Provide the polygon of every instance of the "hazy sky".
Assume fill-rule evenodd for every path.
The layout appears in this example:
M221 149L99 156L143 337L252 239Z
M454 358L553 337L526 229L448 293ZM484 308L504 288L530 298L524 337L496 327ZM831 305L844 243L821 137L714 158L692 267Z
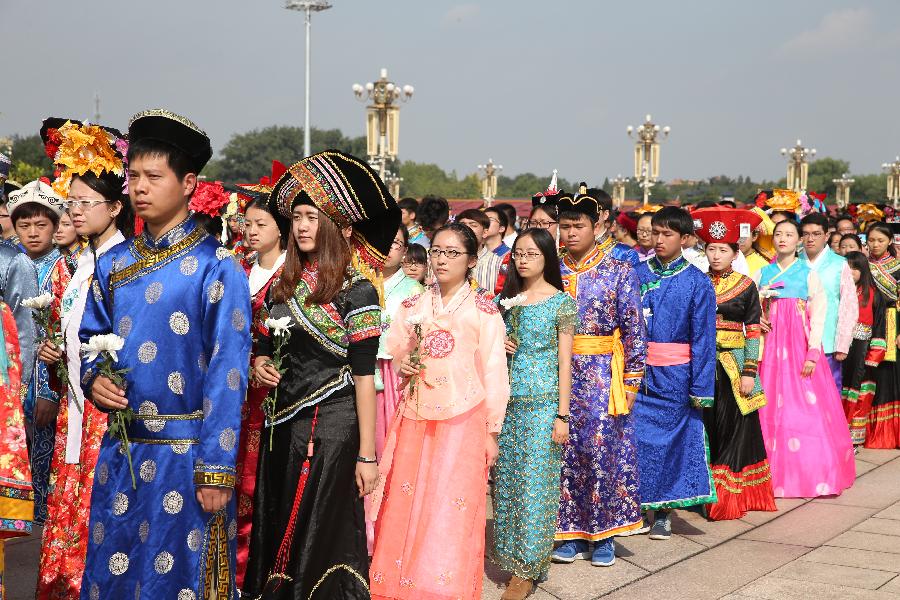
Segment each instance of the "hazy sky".
M334 8L313 16L312 125L362 135L365 109L353 96L350 85L376 79L382 66L396 83L415 85L416 96L401 109L400 158L438 164L465 174L492 156L510 174L528 171L548 174L555 167L568 179L596 182L619 173L630 174L633 153L624 127L639 124L647 111L673 131L662 152L662 178L700 178L723 173L773 179L784 175L784 160L777 151L800 138L822 155L849 159L853 172L874 172L900 152L900 2L815 0L738 2L722 0L624 2L496 0L466 3L431 0L333 0ZM91 117L95 90L102 94L102 123L124 128L131 113L160 105L189 116L209 133L217 150L235 133L274 124L303 125L303 15L284 9L282 0L156 0L149 2L114 0L0 0L4 73L0 103L0 135L36 133L44 116Z

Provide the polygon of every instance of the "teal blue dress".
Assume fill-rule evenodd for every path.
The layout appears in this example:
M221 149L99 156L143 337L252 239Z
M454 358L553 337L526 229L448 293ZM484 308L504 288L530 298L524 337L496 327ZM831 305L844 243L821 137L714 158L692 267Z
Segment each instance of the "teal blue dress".
M499 454L494 473L493 502L495 524L494 539L494 561L503 569L524 579L539 580L547 574L554 542L559 504L562 448L551 439L559 399L558 360L558 332L574 333L577 310L574 300L561 290L553 296L533 305L514 307L504 313L507 334L518 339L518 349L509 362L511 394L499 440Z

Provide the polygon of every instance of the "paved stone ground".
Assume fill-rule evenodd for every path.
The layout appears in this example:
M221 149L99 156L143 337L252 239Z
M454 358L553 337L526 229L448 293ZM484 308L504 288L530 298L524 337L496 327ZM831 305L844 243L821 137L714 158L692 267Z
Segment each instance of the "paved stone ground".
M530 598L534 600L592 600L598 598L637 600L699 600L723 598L730 600L857 600L900 599L900 451L862 450L857 459L858 479L852 488L839 497L777 500L779 511L770 513L751 513L742 520L710 523L694 512L678 511L673 516L673 537L668 541L650 541L645 535L617 539L617 563L610 568L594 568L586 561L552 566L549 578ZM6 569L8 583L7 600L32 600L39 547L38 536L7 542ZM499 599L507 576L487 561L483 599Z

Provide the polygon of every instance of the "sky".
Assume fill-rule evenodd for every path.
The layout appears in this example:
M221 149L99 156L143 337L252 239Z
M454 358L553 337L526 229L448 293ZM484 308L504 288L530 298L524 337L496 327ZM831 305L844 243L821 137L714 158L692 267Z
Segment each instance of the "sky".
M351 91L352 84L376 80L384 66L395 83L415 86L415 96L401 108L400 159L434 163L464 175L491 157L510 176L527 171L598 183L606 176L631 175L633 150L625 126L641 124L646 113L673 130L662 146L662 178L697 179L722 174L772 180L783 176L786 162L778 151L799 139L822 155L850 160L852 173L872 173L900 153L900 1L775 0L579 1L487 0L465 3L436 0L332 0L334 7L312 16L312 126L339 129L351 136L364 134L365 109ZM44 116L91 118L95 91L101 95L101 122L124 130L131 113L162 106L189 117L208 132L217 152L233 134L271 125L303 125L304 33L302 13L285 10L283 0L157 0L141 3L118 0L0 0L5 72L0 89L0 135L36 133Z

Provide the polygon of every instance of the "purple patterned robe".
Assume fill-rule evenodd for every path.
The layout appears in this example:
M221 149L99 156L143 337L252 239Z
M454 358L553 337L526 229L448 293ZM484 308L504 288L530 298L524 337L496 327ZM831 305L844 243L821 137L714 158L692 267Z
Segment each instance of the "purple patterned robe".
M561 494L556 540L579 539L597 541L637 528L641 523L637 456L633 415L609 416L608 411L611 377L611 355L588 355L574 354L573 359L573 385L570 408L570 443L565 447L561 477ZM624 384L629 391L637 391L642 377L646 352L645 329L641 311L639 282L634 270L628 263L615 259L597 247L577 266L568 255L561 262L564 287L575 299L578 309L577 335L610 336L619 328L625 353Z

